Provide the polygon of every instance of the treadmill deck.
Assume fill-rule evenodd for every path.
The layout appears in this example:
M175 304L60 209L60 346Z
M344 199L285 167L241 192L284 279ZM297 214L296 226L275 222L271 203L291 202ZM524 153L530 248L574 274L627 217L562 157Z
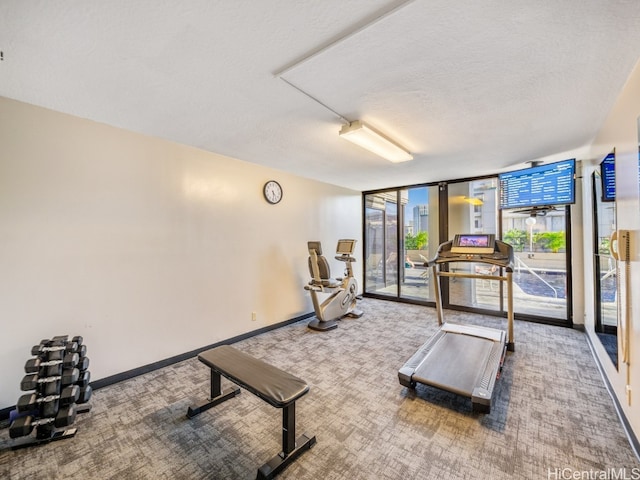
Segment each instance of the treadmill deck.
M446 323L410 358L400 370L398 375L402 385L414 387L417 382L471 398L474 411L489 412L494 385L503 363L506 349L506 335L504 331L490 328Z

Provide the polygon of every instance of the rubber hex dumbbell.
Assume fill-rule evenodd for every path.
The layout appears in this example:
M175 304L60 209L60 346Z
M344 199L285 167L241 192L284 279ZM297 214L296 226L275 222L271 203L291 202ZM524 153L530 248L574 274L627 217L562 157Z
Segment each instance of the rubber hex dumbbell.
M37 373L41 378L49 377L54 376L58 376L62 375L63 367L61 363L60 364L56 364L41 368Z
M60 360L53 360L43 361L40 357L36 357L28 360L25 364L25 373L34 373L39 372L41 368L45 367L56 366L61 364L64 367L76 367L80 360L80 356L76 353L68 353Z
M73 352L78 353L78 354L81 358L85 356L86 356L87 350L87 346L85 345L78 345L75 351Z
M79 378L77 382L74 383L82 388L85 387L89 384L90 380L90 371L86 370L80 372Z
M84 356L80 356L77 365L75 365L80 371L81 372L87 371L90 361L88 357Z
M60 382L61 386L72 385L78 381L80 373L77 368L67 368L63 370L62 375L45 377L41 378L37 374L25 375L21 382L21 390L27 391L36 389L39 385L52 383L53 382Z
M52 395L44 397L40 397L34 393L22 395L17 402L17 410L20 412L25 412L33 410L38 404L45 402L50 402L54 400L59 400L63 406L78 402L77 401L80 394L80 387L76 385L71 385L64 388L60 395Z
M50 395L43 397L34 393L22 395L17 402L17 410L20 412L29 412L40 406L42 411L42 415L46 417L54 416L58 410L59 405L66 406L75 403L79 400L81 391L80 387L76 385L71 385L64 388L59 395Z
M39 356L44 355L48 353L55 352L75 352L78 350L78 346L77 342L69 342L52 344L50 341L43 341L39 344L33 346L31 350L31 354L35 356Z
M52 417L37 419L33 416L18 417L10 426L10 438L16 438L28 435L33 431L34 427L42 425L48 425L52 424L57 428L69 426L75 421L76 413L76 408L74 403L60 409L55 417Z
M82 404L87 403L90 399L92 395L92 388L89 384L85 386L80 388L79 395L79 397L77 401L78 404Z

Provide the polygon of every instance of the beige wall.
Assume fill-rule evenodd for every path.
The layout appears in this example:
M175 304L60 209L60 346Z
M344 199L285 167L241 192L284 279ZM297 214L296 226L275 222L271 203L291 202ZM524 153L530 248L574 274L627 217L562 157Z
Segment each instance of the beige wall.
M616 370L593 333L594 315L593 309L594 301L593 289L585 288L585 322L586 330L593 340L597 353L618 399L634 431L636 438L640 438L640 360L637 356L640 352L640 295L636 295L640 290L640 205L638 191L638 118L640 114L640 61L632 73L612 110L593 143L591 151L591 163L588 169L585 163L583 174L583 190L589 193L591 172L614 147L616 152L616 192L617 228L632 230L632 260L628 265L630 273L630 292L636 292L627 297L623 294L622 298L628 298L629 310L622 309L621 315L627 318L630 326L630 349L631 361L630 365L623 364ZM592 254L593 250L592 239L585 234L584 264L585 268L585 285L592 284L593 272ZM591 213L594 208L588 194L585 197L584 221L586 233L592 231ZM620 263L621 268L625 268L625 263ZM627 395L628 386L631 394Z
M19 385L31 347L43 338L61 334L84 336L94 381L311 312L313 307L303 286L308 280L306 241L321 240L330 252L338 238L355 238L359 241L356 259L361 257L361 196L358 192L296 177L285 173L9 100L0 97L0 291L2 348L0 354L0 409L14 405L20 393ZM285 189L282 203L272 207L263 200L262 186L269 179L277 179ZM361 279L361 262L354 264L356 276Z

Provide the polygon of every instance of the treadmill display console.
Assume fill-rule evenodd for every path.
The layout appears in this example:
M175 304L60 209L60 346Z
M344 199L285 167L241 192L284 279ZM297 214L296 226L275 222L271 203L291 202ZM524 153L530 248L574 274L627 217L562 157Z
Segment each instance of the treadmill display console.
M474 255L493 254L495 249L495 234L456 234L451 247L451 253L456 254L470 254Z

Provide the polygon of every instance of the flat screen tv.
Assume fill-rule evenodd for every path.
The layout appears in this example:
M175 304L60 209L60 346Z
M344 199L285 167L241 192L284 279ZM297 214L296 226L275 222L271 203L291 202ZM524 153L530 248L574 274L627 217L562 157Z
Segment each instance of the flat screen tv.
M600 165L602 186L602 202L610 202L615 201L615 151L608 154L602 161Z
M542 207L575 203L575 158L562 161L499 174L500 196L499 208L504 209L536 207Z

